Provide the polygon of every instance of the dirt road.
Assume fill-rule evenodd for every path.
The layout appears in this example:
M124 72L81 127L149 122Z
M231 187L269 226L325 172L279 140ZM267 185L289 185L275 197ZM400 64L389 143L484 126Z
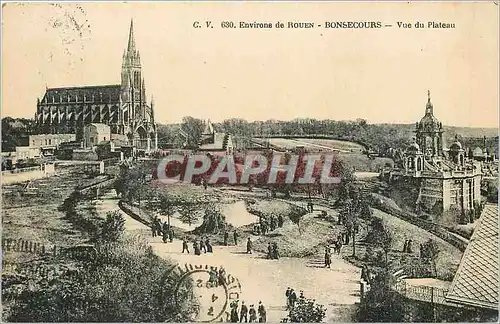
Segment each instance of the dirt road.
M285 308L285 292L288 286L297 290L297 296L301 290L307 298L312 298L327 308L327 317L324 321L342 321L339 312L339 305L352 305L359 300L359 282L360 270L334 255L330 269L323 268L321 256L312 259L292 258L281 258L277 260L266 260L262 254L246 254L245 242L239 242L239 246L213 246L213 254L194 255L192 249L190 254L182 254L182 241L176 240L171 243L163 243L159 237L149 237L149 241L154 250L159 256L176 260L181 266L185 264L200 265L206 265L218 267L223 266L227 273L237 278L241 282L242 299L248 305L252 304L257 305L260 300L267 308L267 321L272 322L278 322L287 315ZM98 208L102 213L118 209L117 201L110 192L99 204ZM123 213L126 220L126 230L134 231L141 230L150 232L149 228ZM233 217L237 219L239 215L234 215L226 219L229 223Z

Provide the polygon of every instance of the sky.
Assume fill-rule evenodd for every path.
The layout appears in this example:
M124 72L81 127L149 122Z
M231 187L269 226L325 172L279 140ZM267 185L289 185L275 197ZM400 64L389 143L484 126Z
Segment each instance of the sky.
M43 3L21 4L10 3L2 5L2 116L34 117L37 98L42 98L47 87L119 84L123 51L127 46L130 21L133 17L136 46L140 52L148 99L154 95L156 121L163 123L179 122L185 115L218 122L230 118L253 120L308 118L340 120L366 119L371 123L414 123L424 115L428 89L431 93L435 116L445 125L481 127L498 127L498 8L493 2L475 3L280 3L276 2L116 3L53 4ZM275 29L235 29L220 28L223 21L244 22L312 22L324 26L327 21L378 21L391 26L378 29ZM455 22L455 29L397 28L397 22L417 22ZM214 28L193 28L193 22L203 23L209 20Z

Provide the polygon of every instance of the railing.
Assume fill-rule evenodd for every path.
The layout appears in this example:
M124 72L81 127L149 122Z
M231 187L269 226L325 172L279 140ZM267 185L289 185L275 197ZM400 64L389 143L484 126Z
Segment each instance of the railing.
M6 170L2 171L2 176L12 174L22 173L27 172L38 171L42 171L44 167L40 166L35 166L33 167L21 168L10 170Z
M406 298L421 301L437 304L447 304L445 297L449 291L446 289L429 286L419 285L412 285L403 280L399 280L393 285L393 289L400 294Z

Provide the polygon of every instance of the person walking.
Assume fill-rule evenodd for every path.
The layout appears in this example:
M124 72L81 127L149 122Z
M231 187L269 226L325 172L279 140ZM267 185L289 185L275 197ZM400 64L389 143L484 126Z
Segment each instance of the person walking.
M188 255L190 253L188 248L188 244L185 238L183 240L183 248L182 253L184 253L184 251L187 251Z
M257 321L257 318L256 311L253 304L251 306L250 304L249 313L249 322L252 323Z
M403 248L403 251L401 252L406 253L407 252L408 240L405 240Z
M233 234L234 244L237 245L238 245L237 241L238 237L238 234L236 230L233 232Z
M225 278L226 274L225 270L222 265L219 269L219 283L220 285L224 285L225 283Z
M237 301L233 301L235 302L232 302L231 306L230 321L233 323L237 323L239 322L238 313L238 306Z
M286 299L286 310L289 310L290 308L290 299L291 289L292 288L288 287L285 293Z
M292 288L290 294L290 295L289 299L290 297L290 307L293 308L295 307L295 305L297 298L295 291Z
M170 227L169 234L168 234L169 236L169 240L172 244L174 236L174 231L172 227Z
M208 237L205 242L206 249L208 253L213 253L212 246Z
M250 236L247 240L247 254L252 254L252 247L253 249L251 238L250 240Z
M229 235L227 231L225 231L224 236L224 245L227 246L228 244L228 237Z
M169 226L167 221L165 221L163 225L162 232L162 239L163 243L167 243L168 241L169 230Z
M259 322L261 323L265 323L267 321L266 316L266 311L264 306L260 300L259 303L258 310L259 318Z
M277 243L275 241L272 246L272 255L273 259L279 260L277 259L279 259L279 255Z
M243 300L242 303L240 311L240 324L245 318L245 323L249 322L248 321L248 309Z
M325 267L331 268L331 254L330 249L331 248L327 247L325 249Z
M200 239L200 251L204 251L202 252L207 253L206 244L205 246L205 241L202 239L204 238Z
M268 246L268 252L267 257L268 259L272 259L273 257L273 249L271 244L269 241Z
M412 240L408 240L407 247L407 253L412 253Z
M197 241L195 240L193 243L193 247L195 255L199 255L197 256L201 255L200 248Z

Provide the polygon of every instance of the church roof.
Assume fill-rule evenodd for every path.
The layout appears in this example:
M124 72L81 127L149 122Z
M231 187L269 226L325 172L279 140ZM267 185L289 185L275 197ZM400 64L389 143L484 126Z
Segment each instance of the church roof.
M498 273L499 269L498 252L498 206L493 204L486 204L482 212L470 241L463 256L458 270L455 276L448 294L446 298L452 302L486 308L498 309L499 297Z
M51 104L52 103L82 102L105 103L118 103L120 100L120 95L121 85L117 84L118 85L101 85L93 86L71 87L49 88L46 91L41 103Z

